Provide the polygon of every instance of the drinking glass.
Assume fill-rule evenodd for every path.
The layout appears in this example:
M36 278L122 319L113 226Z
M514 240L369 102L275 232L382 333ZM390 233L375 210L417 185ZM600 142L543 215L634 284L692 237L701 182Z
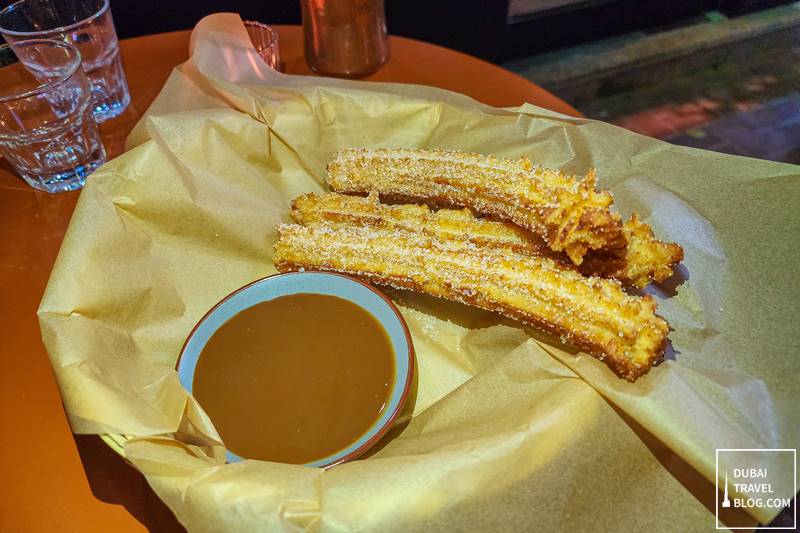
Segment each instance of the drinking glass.
M98 125L93 116L89 84L81 66L81 57L77 47L62 41L35 39L0 46L0 152L28 184L37 189L53 193L81 188L88 174L105 162L106 156L100 137Z
M277 32L267 25L256 21L244 21L244 24L253 45L256 51L263 60L273 69L278 71L282 70Z
M0 11L0 33L8 43L30 38L58 39L73 43L79 50L83 60L83 68L89 79L92 91L93 111L98 123L120 115L130 103L130 96L121 60L118 42L108 0L19 0Z

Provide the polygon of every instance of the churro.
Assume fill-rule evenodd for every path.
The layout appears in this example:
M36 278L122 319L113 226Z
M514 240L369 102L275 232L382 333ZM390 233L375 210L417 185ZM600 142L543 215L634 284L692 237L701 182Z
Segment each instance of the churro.
M281 226L273 260L279 271L311 269L347 273L378 284L417 291L476 306L533 325L551 333L599 358L621 376L631 381L647 372L663 353L669 326L657 313L653 298L627 295L617 281L584 276L573 268L566 268L551 258L520 253L511 249L480 245L461 238L444 238L437 234L345 221L334 225L318 220L307 226L295 224Z
M567 175L560 171L533 165L527 158L512 160L472 153L437 150L387 149L354 148L339 151L328 167L328 183L335 192L366 194L374 190L383 199L420 201L445 206L467 207L477 214L514 223L541 237L553 251L566 253L575 264L580 264L589 250L619 250L625 247L621 218L609 210L613 200L608 191L597 191L594 170L582 179Z
M513 224L477 218L467 209L458 210L444 209L434 211L423 205L387 205L379 202L374 195L367 198L330 193L322 195L310 194L294 199L291 216L294 221L304 225L326 223L335 226L361 225L386 229L427 233L441 239L460 239L482 246L508 249L523 254L549 257L568 268L573 267L571 262L565 255L551 251L541 238ZM580 268L581 273L616 279L627 286L642 287L651 281L661 281L671 275L673 267L682 259L682 249L676 244L656 240L650 228L635 216L622 227L628 243L620 255L601 255L598 251L588 254Z
M622 227L627 243L624 249L616 253L593 252L587 255L579 268L584 274L615 278L621 281L625 285L642 288L652 281L661 282L673 275L675 266L683 260L683 248L676 243L663 241L656 239L651 227L641 221L635 213Z

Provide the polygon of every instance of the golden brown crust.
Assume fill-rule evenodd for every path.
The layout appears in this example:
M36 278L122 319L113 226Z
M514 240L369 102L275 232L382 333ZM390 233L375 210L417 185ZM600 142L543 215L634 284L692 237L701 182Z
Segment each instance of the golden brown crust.
M355 275L376 283L417 291L469 304L529 323L555 334L604 361L620 375L631 381L647 372L663 351L668 330L667 322L655 314L656 306L652 298L627 295L615 281L587 277L548 258L520 254L511 250L486 247L460 239L442 239L435 235L364 225L332 225L319 221L307 227L295 224L281 226L274 256L275 266L281 271L308 269L329 270Z
M325 222L333 226L358 225L427 233L441 239L462 239L481 246L510 249L515 252L539 256L548 256L569 268L573 265L568 258L549 249L541 238L513 224L477 218L467 209L457 210L443 209L433 211L424 205L388 205L378 202L375 196L367 198L330 193L322 195L310 194L295 199L291 214L293 221L306 225ZM581 273L616 279L628 286L643 287L652 280L660 281L671 275L673 267L681 260L682 251L679 245L655 240L651 229L635 216L623 226L630 243L620 256L592 252L588 254L580 268Z
M608 191L595 191L596 181L593 170L582 180L556 170L533 166L528 159L511 160L471 153L438 150L374 149L357 148L340 151L328 166L328 181L332 189L338 192L363 194L374 191L383 198L403 196L421 201L469 208L480 214L514 223L542 237L552 250L565 253L578 265L589 250L615 250L625 246L620 216L609 211L613 200Z
M454 210L448 209L432 210L427 205L409 204L389 205L378 201L377 194L366 197L344 195L336 193L318 194L311 193L293 199L290 215L293 221L306 226L322 223L344 227L354 225L425 233L443 239L462 239L481 246L507 248L517 252L538 255L552 254L553 258L571 264L568 259L553 253L539 237L513 224L477 218L467 209Z
M619 254L596 252L588 254L579 269L586 274L619 279L627 285L642 288L652 281L660 282L670 277L673 273L675 266L683 260L683 248L676 243L666 242L656 239L651 227L641 221L635 213L622 227L627 243L626 247Z

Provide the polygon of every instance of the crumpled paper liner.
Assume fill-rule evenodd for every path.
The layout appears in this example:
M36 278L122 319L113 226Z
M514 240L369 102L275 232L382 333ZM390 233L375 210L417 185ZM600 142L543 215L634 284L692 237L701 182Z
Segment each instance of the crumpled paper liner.
M798 250L800 179L799 167L672 146L595 121L567 117L527 104L517 109L494 109L461 95L426 87L285 76L270 70L257 58L237 15L215 15L200 21L192 37L192 58L174 71L162 92L128 140L129 151L91 176L81 196L39 311L42 332L74 432L130 435L124 454L191 531L241 531L307 528L315 530L635 529L697 531L714 527L714 448L797 448L799 433ZM412 420L396 429L370 457L325 471L259 461L226 465L217 433L201 409L180 386L173 367L185 336L212 305L237 287L275 272L271 257L278 222L286 221L290 200L301 193L324 190L325 165L337 148L353 146L430 147L461 149L529 159L579 174L596 166L602 187L612 189L620 213L638 212L662 238L681 242L687 255L680 272L669 283L649 289L673 328L668 359L634 384L618 379L600 362L497 315L412 293L390 292L408 322L416 348L419 372ZM770 481L777 492L790 494L793 471L773 469ZM740 511L722 515L728 525L752 525L755 521ZM768 522L779 509L749 509L755 519Z

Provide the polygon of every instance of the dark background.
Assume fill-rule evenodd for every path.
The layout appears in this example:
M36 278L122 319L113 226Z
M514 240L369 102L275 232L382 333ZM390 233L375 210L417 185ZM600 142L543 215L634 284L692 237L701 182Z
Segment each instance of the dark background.
M734 16L771 5L787 3L791 0L581 0L565 6L507 20L509 0L386 0L387 25L390 33L439 44L490 60L507 59L588 41L637 28L661 26L713 9ZM239 13L243 19L275 24L301 24L300 0L110 0L118 35L122 38L191 28L205 15L223 11ZM0 0L0 6L8 5L12 0Z

